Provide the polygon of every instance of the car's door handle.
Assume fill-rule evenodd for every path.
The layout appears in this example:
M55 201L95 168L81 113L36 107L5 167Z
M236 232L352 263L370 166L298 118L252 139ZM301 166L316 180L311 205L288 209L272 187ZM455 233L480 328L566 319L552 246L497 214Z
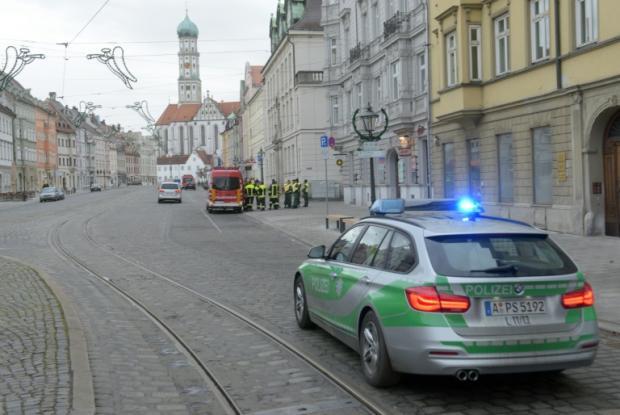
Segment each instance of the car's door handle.
M366 284L367 285L369 284L370 280L368 276L364 276L359 280L362 282Z
M334 277L334 279L338 277L338 274L335 272L331 272L331 274L330 274L333 279Z

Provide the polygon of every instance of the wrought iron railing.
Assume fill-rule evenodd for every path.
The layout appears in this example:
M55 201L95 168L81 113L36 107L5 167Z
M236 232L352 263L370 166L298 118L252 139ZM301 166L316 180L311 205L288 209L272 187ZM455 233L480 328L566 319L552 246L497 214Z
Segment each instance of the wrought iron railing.
M403 20L403 15L399 10L396 14L386 21L384 23L384 39L386 39L393 34L399 31Z

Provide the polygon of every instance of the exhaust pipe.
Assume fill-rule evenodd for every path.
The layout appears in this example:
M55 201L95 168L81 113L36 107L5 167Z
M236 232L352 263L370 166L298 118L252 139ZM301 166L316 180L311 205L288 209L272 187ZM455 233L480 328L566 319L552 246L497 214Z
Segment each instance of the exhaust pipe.
M468 380L468 373L466 370L460 369L455 373L455 376L459 381L464 382Z
M470 382L476 382L479 378L479 374L478 370L469 370L467 374L467 377Z

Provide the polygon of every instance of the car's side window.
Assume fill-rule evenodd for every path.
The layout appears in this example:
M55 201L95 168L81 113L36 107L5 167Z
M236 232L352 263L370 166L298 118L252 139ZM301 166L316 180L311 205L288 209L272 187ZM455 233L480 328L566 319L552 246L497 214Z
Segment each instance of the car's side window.
M386 228L378 226L370 225L360 240L351 257L351 263L370 266L378 250L380 245L388 231Z
M348 231L339 238L334 244L331 249L330 254L328 259L341 262L347 262L349 259L354 247L355 243L362 232L366 227L364 226L356 226Z
M375 256L372 263L372 267L384 269L385 267L389 252L389 249L393 231L389 231L385 236L379 247Z
M416 262L416 259L411 239L399 232L396 232L393 237L390 244L390 253L386 268L387 270L397 272L406 272L410 270Z

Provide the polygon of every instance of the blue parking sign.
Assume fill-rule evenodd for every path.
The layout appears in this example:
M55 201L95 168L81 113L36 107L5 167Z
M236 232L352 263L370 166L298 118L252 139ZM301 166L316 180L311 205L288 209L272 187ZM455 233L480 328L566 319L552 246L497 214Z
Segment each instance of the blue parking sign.
M321 148L325 148L329 146L329 140L327 136L325 135L324 134L321 138L320 144Z

